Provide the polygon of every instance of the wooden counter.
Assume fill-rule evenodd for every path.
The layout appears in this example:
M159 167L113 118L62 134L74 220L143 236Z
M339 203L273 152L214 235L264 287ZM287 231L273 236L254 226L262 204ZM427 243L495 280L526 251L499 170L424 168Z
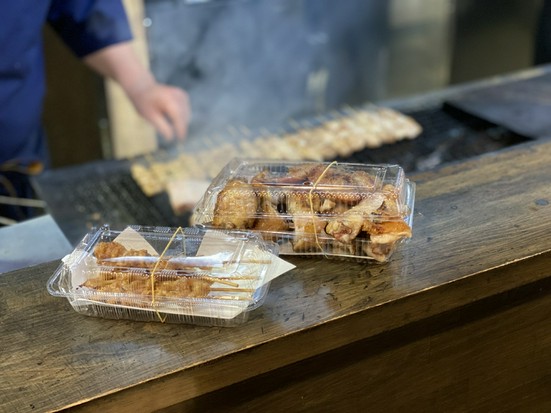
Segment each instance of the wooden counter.
M40 412L69 408L85 412L200 411L368 411L471 411L551 411L551 140L542 140L411 177L417 184L414 237L397 252L390 263L381 265L318 259L289 259L298 267L273 282L265 305L252 313L249 322L238 328L215 328L98 319L76 314L66 300L49 296L44 285L59 263L54 262L0 275L0 412Z

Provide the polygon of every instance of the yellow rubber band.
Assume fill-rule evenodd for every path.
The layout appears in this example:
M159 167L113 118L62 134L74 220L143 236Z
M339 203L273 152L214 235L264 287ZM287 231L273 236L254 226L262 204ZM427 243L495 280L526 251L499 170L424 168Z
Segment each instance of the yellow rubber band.
M325 253L322 246L319 241L316 225L315 219L315 215L313 205L313 198L312 194L317 185L332 166L337 165L337 161L334 161L329 164L318 178L309 192L310 211L311 213L313 227L316 244L320 249L320 251Z
M165 248L159 257L152 271L150 276L151 284L151 289L152 297L151 306L154 307L155 303L155 273L158 267L158 266L166 252L172 243L178 232L181 232L185 237L185 235L181 227L178 227L171 237ZM155 310L155 311L161 322L165 321L167 316L163 319L160 314L159 310ZM184 243L184 254L185 252L185 241Z

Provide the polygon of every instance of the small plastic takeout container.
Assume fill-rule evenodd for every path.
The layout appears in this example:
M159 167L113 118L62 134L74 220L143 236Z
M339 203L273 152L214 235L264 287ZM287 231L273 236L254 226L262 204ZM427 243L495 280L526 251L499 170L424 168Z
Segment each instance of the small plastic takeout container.
M250 312L263 304L271 279L294 267L278 257L278 245L264 240L256 234L237 231L215 231L198 228L177 228L130 226L122 230L113 230L107 225L88 233L71 254L65 257L48 282L47 287L50 294L67 298L77 312L87 315L115 319L185 323L201 325L230 326L241 324L247 320Z
M384 164L378 165L348 163L284 161L249 159L234 159L226 165L213 181L193 211L191 223L197 227L245 230L261 234L264 239L277 242L280 246L280 255L322 255L327 257L386 262L402 241L411 237L415 189L415 184L407 179L401 166Z

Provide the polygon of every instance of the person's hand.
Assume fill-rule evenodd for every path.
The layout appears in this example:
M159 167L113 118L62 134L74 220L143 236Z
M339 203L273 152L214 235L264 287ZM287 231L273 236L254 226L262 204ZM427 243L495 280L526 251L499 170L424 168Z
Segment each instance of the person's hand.
M187 129L191 114L190 105L187 93L183 90L179 88L154 82L153 83L133 93L129 93L129 97L139 114L151 123L164 138L171 141L175 136L180 139L184 139L187 133Z
M151 72L141 63L129 41L103 48L85 57L84 62L101 75L114 79L123 89L140 115L150 122L165 139L171 140L176 136L182 140L186 135L188 124L190 120L191 112L190 105L187 93L179 88L158 83Z

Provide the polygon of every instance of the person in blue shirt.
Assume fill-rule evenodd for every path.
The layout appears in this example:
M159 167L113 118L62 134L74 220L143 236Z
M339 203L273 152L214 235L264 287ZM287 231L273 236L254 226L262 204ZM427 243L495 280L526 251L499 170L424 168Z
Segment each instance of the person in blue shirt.
M185 138L190 114L190 107L187 95L182 89L158 83L150 71L141 64L130 43L132 36L123 5L117 0L18 0L4 2L0 19L0 196L33 197L32 188L24 171L28 168L48 167L47 145L41 125L42 108L45 91L45 75L42 32L44 23L49 23L74 53L96 72L119 83L140 115L150 122L165 139ZM21 211L0 203L0 216L22 221Z

